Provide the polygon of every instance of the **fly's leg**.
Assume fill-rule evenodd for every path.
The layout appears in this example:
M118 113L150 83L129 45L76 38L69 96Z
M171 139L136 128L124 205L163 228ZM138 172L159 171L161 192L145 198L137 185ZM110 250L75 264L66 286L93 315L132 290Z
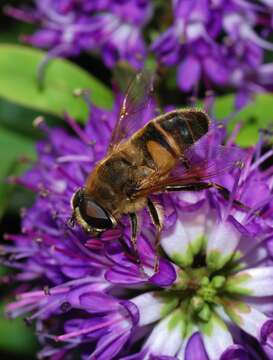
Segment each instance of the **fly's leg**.
M137 242L138 224L138 219L136 213L130 213L129 216L130 216L131 226L131 241L136 259L137 263L140 267L143 274L144 272L144 270L141 264L141 262L137 247Z
M130 213L129 216L130 216L131 226L131 242L134 250L137 254L137 238L138 224L137 215L134 213Z
M155 249L155 253L154 270L155 274L158 271L159 267L159 263L158 248L160 243L160 239L163 226L163 223L160 217L160 214L154 203L148 198L148 200L147 204L150 216L154 225L155 225L156 229Z
M183 184L179 184L167 185L165 188L166 191L200 191L205 189L214 188L218 191L221 196L226 200L229 200L231 195L230 191L226 188L221 185L218 184L213 182L197 182L195 183ZM233 201L233 205L247 211L250 210L248 206L245 205L239 201L235 199Z

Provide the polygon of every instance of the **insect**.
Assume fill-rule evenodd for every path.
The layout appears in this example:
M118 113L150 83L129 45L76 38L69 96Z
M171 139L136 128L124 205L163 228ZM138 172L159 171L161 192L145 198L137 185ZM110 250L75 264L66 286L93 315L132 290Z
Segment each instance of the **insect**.
M209 132L210 122L208 117L202 110L190 109L175 110L159 116L142 126L141 121L149 100L153 85L153 75L145 71L138 74L129 87L121 107L120 114L113 132L107 155L98 163L88 177L84 187L77 190L72 198L73 218L87 232L95 235L117 226L122 215L128 214L131 222L131 241L134 249L137 254L138 212L146 207L156 228L156 246L158 245L163 225L163 216L157 204L152 201L150 195L157 193L175 191L199 191L204 189L213 188L217 189L225 198L229 198L229 190L210 180L213 176L228 169L233 166L235 161L227 161L227 150L222 146L210 160L198 159L191 154L209 150L196 147L196 143Z

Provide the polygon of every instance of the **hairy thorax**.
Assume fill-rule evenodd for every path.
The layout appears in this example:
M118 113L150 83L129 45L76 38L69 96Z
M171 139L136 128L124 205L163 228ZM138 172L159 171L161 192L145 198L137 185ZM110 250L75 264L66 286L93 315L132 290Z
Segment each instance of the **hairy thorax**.
M138 211L145 207L147 202L146 198L135 197L138 188L144 179L148 178L154 170L144 165L140 154L133 153L132 149L120 151L98 163L94 170L90 175L87 181L86 186L87 193L93 197L96 201L110 212L114 216L118 218L123 214Z

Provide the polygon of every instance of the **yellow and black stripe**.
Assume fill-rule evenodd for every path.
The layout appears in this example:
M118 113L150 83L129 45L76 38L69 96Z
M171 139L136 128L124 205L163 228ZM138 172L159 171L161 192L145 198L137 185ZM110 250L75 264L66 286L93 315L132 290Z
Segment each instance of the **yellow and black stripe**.
M139 154L142 152L143 165L159 169L162 168L162 171L166 171L174 166L178 158L183 158L184 151L187 149L208 132L210 120L204 112L198 110L192 109L190 110L176 110L163 115L156 118L145 126L144 128L134 135L131 145L138 148Z

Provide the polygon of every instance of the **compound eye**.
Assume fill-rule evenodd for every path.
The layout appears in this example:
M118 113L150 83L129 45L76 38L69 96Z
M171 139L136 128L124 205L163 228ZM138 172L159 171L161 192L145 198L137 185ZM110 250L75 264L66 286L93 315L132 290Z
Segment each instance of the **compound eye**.
M84 199L80 207L80 211L83 218L86 221L90 227L99 230L104 230L109 229L113 227L113 224L111 219L105 210L93 201L89 199Z

